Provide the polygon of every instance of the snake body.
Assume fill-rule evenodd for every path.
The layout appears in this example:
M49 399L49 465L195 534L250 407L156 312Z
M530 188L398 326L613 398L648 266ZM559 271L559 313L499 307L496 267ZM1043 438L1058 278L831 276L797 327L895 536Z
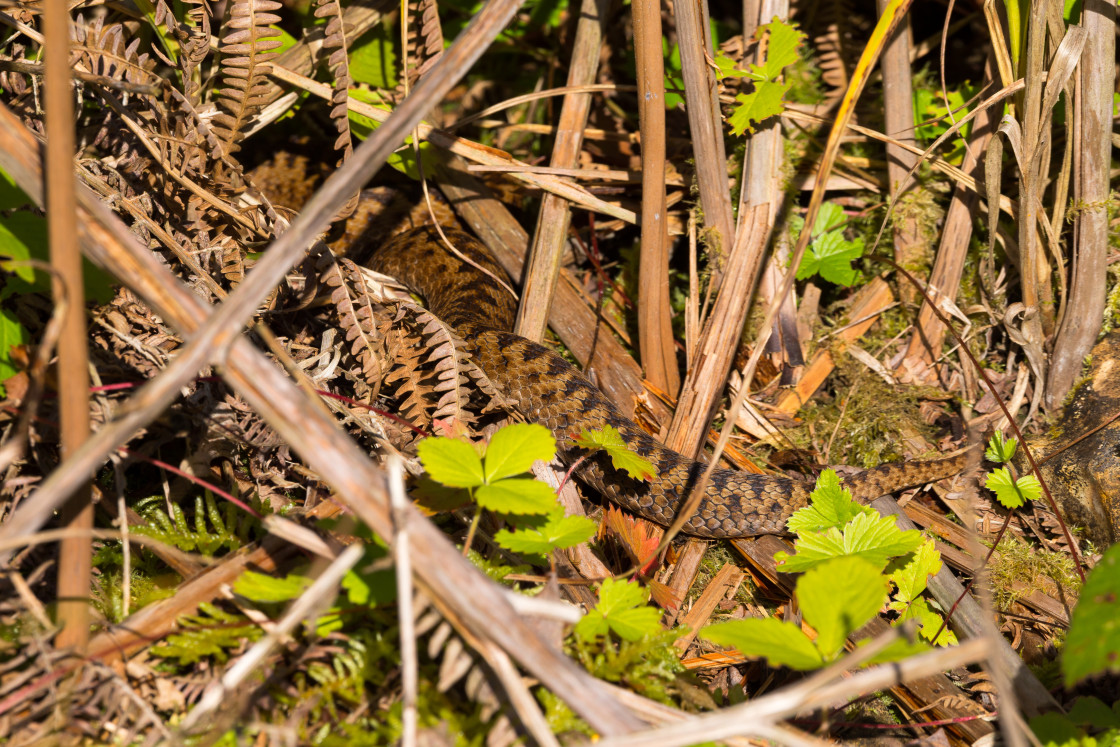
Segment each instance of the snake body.
M571 444L568 436L610 425L617 429L630 449L652 462L657 474L648 482L636 480L612 466L607 455L600 451L582 461L576 472L581 480L623 508L663 526L669 526L707 466L664 447L625 416L584 375L549 348L509 332L516 314L516 301L495 278L509 278L482 244L464 232L446 229L445 234L468 263L448 251L434 227L423 227L401 234L375 250L369 266L395 278L426 299L429 310L459 333L479 366L525 418L548 427L557 439L561 459L570 464L586 452ZM715 468L696 511L683 526L683 532L710 539L788 533L785 523L793 512L807 505L812 484L784 477ZM884 494L957 474L965 466L964 454L937 460L888 464L846 478L842 483L862 504Z

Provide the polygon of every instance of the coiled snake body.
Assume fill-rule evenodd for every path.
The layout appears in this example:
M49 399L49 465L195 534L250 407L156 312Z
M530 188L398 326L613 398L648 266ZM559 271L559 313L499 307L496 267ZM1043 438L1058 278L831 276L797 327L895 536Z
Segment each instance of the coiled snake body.
M658 475L648 482L636 481L613 467L602 451L583 461L577 472L582 481L625 509L667 527L707 466L664 447L623 415L586 377L549 348L509 332L516 314L516 302L497 281L449 252L433 227L423 227L401 234L376 250L370 263L372 268L395 277L426 299L430 311L459 332L480 368L527 419L547 426L557 438L561 458L568 463L586 453L569 442L567 436L609 425L617 429L631 449L652 462ZM807 505L812 485L785 477L715 469L695 514L683 525L683 532L710 539L788 533L785 523L793 512ZM849 477L842 482L862 504L887 493L950 476L964 468L964 454L939 460L888 464ZM460 253L503 280L508 276L479 241L460 231L445 229L445 233Z

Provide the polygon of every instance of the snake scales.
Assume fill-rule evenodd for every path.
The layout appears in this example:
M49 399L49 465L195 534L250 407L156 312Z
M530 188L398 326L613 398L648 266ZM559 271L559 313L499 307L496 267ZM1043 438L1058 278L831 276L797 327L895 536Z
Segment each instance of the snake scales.
M632 450L653 462L658 475L650 482L640 482L615 469L602 451L585 460L576 472L584 483L598 490L621 507L661 525L668 526L706 466L666 448L629 420L581 373L548 348L507 331L515 318L516 302L499 283L449 252L433 227L422 227L399 235L374 251L370 266L397 279L425 298L431 311L459 332L480 368L527 419L546 425L558 439L561 458L568 463L585 451L566 445L568 435L609 425L615 427ZM785 523L792 513L807 504L812 485L785 477L715 469L695 514L684 525L683 532L709 539L787 533ZM887 464L844 479L844 484L862 504L890 492L954 475L964 467L965 454L932 461ZM449 229L444 231L460 253L503 280L508 276L479 241L463 232Z

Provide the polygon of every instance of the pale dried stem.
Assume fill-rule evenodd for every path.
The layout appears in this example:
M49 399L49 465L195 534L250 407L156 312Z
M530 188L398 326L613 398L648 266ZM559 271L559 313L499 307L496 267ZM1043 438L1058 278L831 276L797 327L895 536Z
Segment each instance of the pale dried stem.
M458 137L424 123L419 123L416 128L421 138L437 146L476 163L489 165L519 167L519 171L511 172L511 177L531 186L562 197L586 209L602 213L632 224L637 222L637 215L632 211L597 198L581 187L563 179L532 173L526 169L527 165L502 151ZM274 64L270 74L275 78L299 87L318 97L330 99L330 87ZM382 110L350 97L348 101L349 110L379 122L386 122L393 113Z
M1081 57L1073 108L1073 127L1069 141L1074 143L1074 202L1079 208L1074 219L1074 235L1069 283L1070 293L1054 344L1046 390L1046 407L1053 409L1059 407L1073 382L1080 373L1084 358L1094 343L1102 322L1106 293L1109 234L1107 205L1110 198L1109 176L1114 75L1116 4L1108 0L1095 0L1084 5L1082 23L1089 37Z
M784 139L780 123L776 121L760 126L755 134L747 141L738 214L741 216L738 231L742 230L742 216L749 215L748 208L765 204L770 208L766 216L772 230L784 195L781 173ZM769 347L783 363L794 367L803 365L801 343L797 334L796 315L797 311L793 293L781 300ZM789 259L788 244L784 237L778 235L773 243L768 239L757 249L763 251L770 245L770 258L759 282L759 297L767 305L773 302ZM756 26L770 22L774 17L788 20L789 2L784 0L764 0L749 23ZM760 65L764 62L763 50L757 49L753 62Z
M665 177L666 142L661 12L659 0L637 0L632 4L641 143L642 180L641 247L638 283L637 314L639 353L645 375L654 385L671 395L676 394L680 384L669 305L669 247L667 227Z
M677 723L622 737L604 739L598 743L603 747L676 747L695 743L699 735L707 741L750 736L761 737L784 743L792 743L779 729L781 720L822 707L828 707L907 681L983 660L988 653L989 641L978 639L953 647L939 649L892 664L879 666L856 672L846 678L826 684L815 678L733 707L723 709L718 712L685 719Z
M1043 332L1048 332L1053 323L1053 308L1048 313L1038 306L1045 293L1041 290L1040 263L1045 261L1038 247L1038 227L1042 174L1038 171L1047 147L1042 141L1043 133L1049 131L1049 118L1042 106L1046 30L1045 23L1045 1L1032 0L1027 25L1027 48L1025 58L1025 85L1021 123L1022 133L1022 161L1020 165L1020 204L1023 212L1019 221L1020 280L1022 299L1027 308L1027 316L1023 326L1038 324Z
M414 747L417 739L418 719L418 686L419 680L414 598L412 578L412 558L409 546L408 514L405 508L408 502L404 486L402 461L398 454L390 454L386 464L391 511L394 529L391 545L398 596L398 616L402 677L402 744L406 747Z
M973 211L978 207L979 197L958 184L954 189L946 216L934 265L930 277L930 291L955 302L972 233ZM927 302L923 301L915 331L909 342L906 358L922 360L929 365L939 358L947 331ZM967 146L960 169L967 174L975 174L980 163L980 154L984 152L993 130L993 115L991 109L982 109L975 119L972 141ZM994 58L988 56L989 75L994 72Z
M711 256L723 256L729 253L734 242L734 225L727 170L727 160L717 83L712 63L714 59L707 2L675 2L673 8L677 29L689 127L704 224L701 234ZM721 286L724 267L716 261L712 267L712 282L717 289ZM658 55L662 54L658 41Z
M900 143L915 144L912 75L910 63L909 22L908 17L899 26L886 44L880 61L884 101L884 127L886 134ZM914 268L921 258L924 246L916 215L911 212L896 219L892 229L895 261L906 268ZM889 189L892 195L899 193L898 186L916 160L910 151L889 142L886 146L887 169ZM906 283L902 283L899 290L904 303L914 303L917 292ZM881 13L890 0L877 0L877 7Z
M521 301L514 331L527 339L538 341L543 339L560 274L562 257L571 219L571 209L567 201L548 192L541 201L535 234L523 280ZM609 5L605 0L582 0L567 81L568 88L589 85L595 80ZM582 140L582 132L588 122L591 100L589 93L569 93L564 96L557 127L550 165L554 168L572 169L578 166Z
M73 227L77 216L74 164L75 144L74 108L69 49L69 12L66 0L45 0L43 7L45 46L45 124L48 141L46 158L47 178L50 188L46 195L46 205L54 297L67 299L59 341L58 364L61 452L64 458L74 454L90 436L89 406L88 340L80 249ZM57 588L58 618L63 628L55 641L58 647L84 652L89 638L89 597L91 593L92 548L89 536L83 530L93 529L93 512L87 471L68 493L61 513L64 524L79 533L61 542Z

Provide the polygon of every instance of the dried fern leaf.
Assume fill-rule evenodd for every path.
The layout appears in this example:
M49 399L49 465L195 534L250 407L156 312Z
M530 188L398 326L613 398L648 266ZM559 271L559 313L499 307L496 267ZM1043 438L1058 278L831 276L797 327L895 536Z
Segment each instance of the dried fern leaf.
M181 45L177 61L164 60L167 65L178 64L184 83L183 93L195 106L200 102L199 97L201 89L199 78L199 69L210 53L211 26L209 5L203 0L183 0L185 23L181 23L166 0L157 0L155 7L154 20L155 25L166 25L169 34Z
M350 353L358 362L361 367L361 377L376 391L384 374L382 361L385 348L383 335L377 324L377 315L381 305L376 308L358 268L351 260L340 259L328 268L323 277L324 283L331 288L331 301L336 310L340 325L350 346Z
M221 65L224 87L218 93L217 103L222 111L214 117L214 128L230 154L238 150L237 144L255 115L267 101L270 90L265 78L270 70L269 60L276 56L276 50L281 44L278 31L269 27L282 19L271 12L280 9L281 4L272 0L239 0L230 7L220 50L223 56Z
M340 152L339 167L352 155L353 147L348 114L348 100L351 81L348 60L350 26L344 23L342 11L338 0L318 0L314 14L316 18L328 18L323 47L329 51L328 64L332 88L331 108L330 116L335 125L338 134L333 149ZM358 204L359 193L355 192L336 216L336 220L344 220L353 214Z
M438 6L435 0L412 0L408 3L409 27L407 38L408 80L410 87L434 65L442 55L444 47L444 39L438 13Z
M95 17L87 23L79 15L71 27L71 64L83 67L92 74L140 85L162 84L163 80L154 71L157 63L146 54L137 54L141 39L135 38L126 43L125 39L126 29L120 24L104 25L103 17Z
M421 337L410 333L406 328L396 327L390 331L389 346L392 356L393 366L383 379L383 385L395 394L399 401L397 408L400 416L411 423L422 427L431 424L430 416L432 389L423 366L423 359L426 351Z

